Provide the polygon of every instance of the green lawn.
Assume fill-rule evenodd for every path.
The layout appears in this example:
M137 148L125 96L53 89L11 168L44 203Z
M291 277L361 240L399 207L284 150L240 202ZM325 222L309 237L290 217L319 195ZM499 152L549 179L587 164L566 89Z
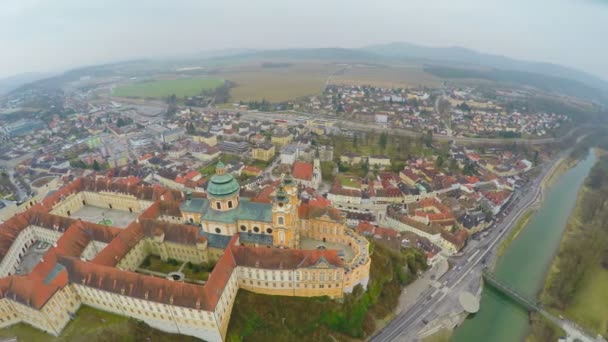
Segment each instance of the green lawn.
M159 256L153 255L149 255L146 259L150 262L149 266L145 266L146 261L140 265L140 268L146 269L151 271L164 273L166 274L172 272L178 271L182 263L180 262L176 265L172 265L168 262L163 261Z
M204 281L208 280L208 278L210 274L210 272L204 271L194 272L186 267L183 269L183 273L184 273L186 278L188 279L195 280L200 280Z
M360 186L360 184L352 179L354 177L344 176L340 178L340 181L343 187L359 188Z
M82 306L78 311L73 321L69 322L59 337L54 337L28 325L24 324L17 324L0 330L0 338L17 337L19 341L51 341L55 342L72 341L82 342L123 341L200 341L195 338L162 332L135 320L102 311L86 306Z
M566 316L574 320L584 326L599 332L608 332L608 271L599 265L597 265L587 271L581 282L580 288L575 293L571 303L566 310Z
M174 94L179 98L187 96L194 96L200 94L202 91L214 89L224 84L224 80L213 78L185 78L181 79L163 80L148 81L130 84L118 87L113 90L113 95L121 97L139 97L164 98Z

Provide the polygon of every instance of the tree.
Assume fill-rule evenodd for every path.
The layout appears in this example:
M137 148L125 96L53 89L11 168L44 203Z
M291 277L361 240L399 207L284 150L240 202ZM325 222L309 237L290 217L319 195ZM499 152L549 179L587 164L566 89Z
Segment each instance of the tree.
M463 170L463 174L466 175L471 176L477 174L477 168L476 163L471 162L467 162L464 167Z
M451 158L449 162L449 166L448 167L451 172L456 172L459 168L457 159Z
M94 161L92 166L93 170L97 171L101 170L101 166L99 164L97 160L94 160Z
M425 131L427 132L423 135L422 139L423 143L426 147L432 147L432 143L433 131L429 129L429 130Z
M186 125L186 130L188 134L194 134L195 132L195 127L193 123L192 122L188 122Z
M166 103L167 101L168 107L165 115L168 119L169 118L175 115L177 111L177 98L175 94L172 94L172 95L168 97Z
M444 160L443 156L439 155L436 160L435 163L435 165L439 168L441 168L443 166L444 162Z
M386 147L388 142L388 135L386 132L382 132L379 137L378 143L381 149L384 150L385 150Z

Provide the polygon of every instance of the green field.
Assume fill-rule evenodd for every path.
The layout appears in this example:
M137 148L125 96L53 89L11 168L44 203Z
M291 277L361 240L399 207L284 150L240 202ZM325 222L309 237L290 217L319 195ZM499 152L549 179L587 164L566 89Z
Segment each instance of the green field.
M420 65L409 65L405 66L357 66L347 69L344 73L332 77L330 82L334 84L357 85L369 85L379 87L395 88L404 87L402 88L422 86L437 87L441 85L441 80L431 74L424 71Z
M580 282L580 287L576 292L569 307L565 310L566 316L584 324L595 331L602 332L608 332L608 292L606 287L608 284L608 270L596 264L592 269L588 270L583 278Z
M166 333L152 328L141 322L121 316L97 310L87 306L82 306L78 311L75 318L66 326L59 337L54 337L28 325L21 323L6 328L0 329L0 339L12 337L17 337L19 341L75 341L80 342L125 341L199 341L198 339L188 336Z
M179 98L187 96L194 96L199 94L205 90L212 90L224 84L224 80L215 78L184 78L178 79L157 80L135 83L118 87L113 90L113 95L120 97L155 98L164 98L174 94Z
M280 102L292 100L307 96L319 94L323 91L327 77L339 67L328 63L307 63L295 63L285 67L265 68L259 64L253 65L243 65L223 70L219 75L224 78L234 83L234 87L230 89L231 101L236 102L242 101L246 102L266 100L272 102Z

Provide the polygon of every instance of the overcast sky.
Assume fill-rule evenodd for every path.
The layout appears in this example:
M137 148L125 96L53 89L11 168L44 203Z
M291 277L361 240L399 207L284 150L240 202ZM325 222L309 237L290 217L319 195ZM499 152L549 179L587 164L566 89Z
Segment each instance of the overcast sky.
M144 57L156 57L228 48L345 47L357 47L372 44L401 41L432 46L461 46L484 52L531 60L552 62L581 69L608 80L608 0L344 0L146 0L0 0L0 77L31 71L59 71L79 66Z

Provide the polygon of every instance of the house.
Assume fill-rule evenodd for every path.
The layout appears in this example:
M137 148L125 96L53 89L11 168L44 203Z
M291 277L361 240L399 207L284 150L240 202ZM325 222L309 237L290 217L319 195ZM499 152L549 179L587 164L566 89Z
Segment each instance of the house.
M253 166L245 166L241 172L243 175L252 176L256 177L257 176L261 175L263 172L263 170L257 167Z
M183 128L175 128L177 129L173 129L167 130L161 133L161 140L165 143L170 143L180 139L185 136L186 132L187 131Z
M293 165L296 160L298 156L298 149L296 145L287 145L281 150L281 154L280 156L281 160L281 164Z
M285 146L293 141L293 135L286 131L282 131L284 132L278 132L272 135L271 139L271 143L279 147L281 147Z
M314 189L318 189L322 179L319 159L315 159L314 163L309 163L305 162L297 161L293 164L292 175L296 183L305 187L310 187Z
M250 142L255 145L261 145L265 143L266 142L266 138L264 135L260 134L255 134L250 137Z
M218 144L219 149L224 153L237 154L241 155L246 153L249 149L249 144L246 142L220 141Z
M391 166L391 161L389 157L381 155L370 155L368 159L368 162L370 166L374 167L376 166L382 169L386 168Z
M352 165L359 164L362 162L362 156L356 153L346 153L340 156L340 162L344 164Z
M202 134L192 136L192 139L197 142L201 142L206 144L210 146L214 146L218 144L216 135L214 135L210 133L204 132L206 133L200 133Z
M318 156L321 162L333 161L334 155L334 148L331 146L326 146L322 145L317 147L316 150L318 152Z
M415 187L417 182L420 180L420 176L419 176L410 168L405 167L399 174L400 178L403 182L411 187Z
M252 148L252 158L257 160L268 161L272 160L274 158L275 152L275 146L271 144L261 144L263 145L258 145Z

